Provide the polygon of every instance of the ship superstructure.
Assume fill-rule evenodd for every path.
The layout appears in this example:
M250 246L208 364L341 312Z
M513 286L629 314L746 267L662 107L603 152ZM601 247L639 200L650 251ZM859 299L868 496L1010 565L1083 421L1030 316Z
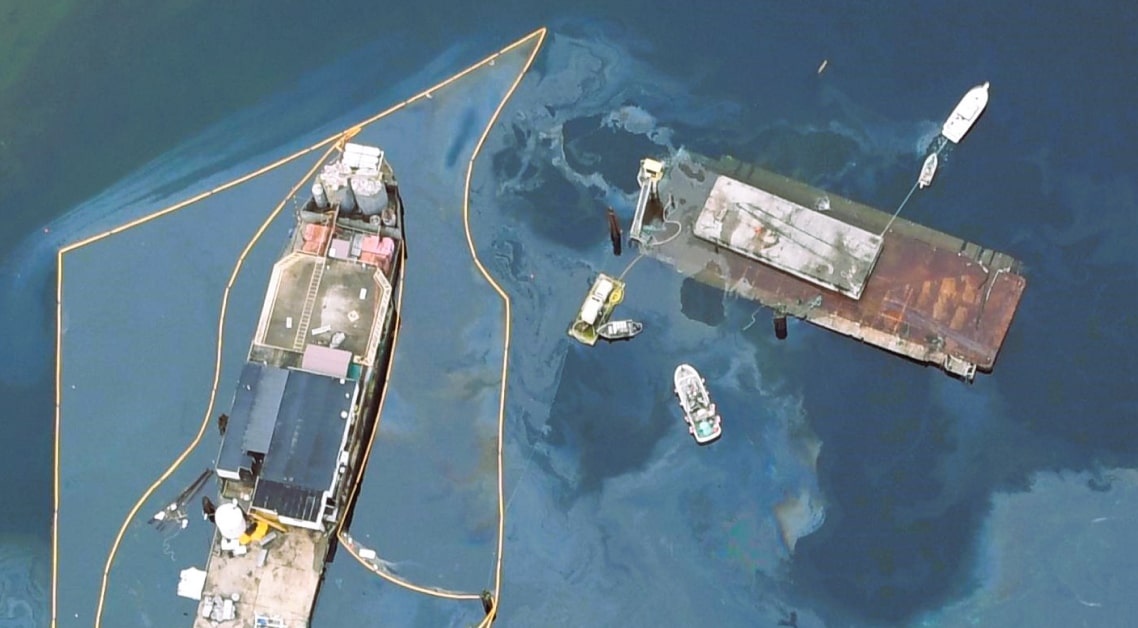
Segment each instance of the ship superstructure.
M365 462L364 455L376 424L379 398L391 356L393 331L397 322L396 293L405 257L402 203L394 174L381 149L347 142L340 153L317 174L306 198L297 197L296 223L283 254L273 267L259 322L226 419L215 471L219 479L218 506L205 506L216 526L195 626L307 626L338 529L351 507L349 500Z

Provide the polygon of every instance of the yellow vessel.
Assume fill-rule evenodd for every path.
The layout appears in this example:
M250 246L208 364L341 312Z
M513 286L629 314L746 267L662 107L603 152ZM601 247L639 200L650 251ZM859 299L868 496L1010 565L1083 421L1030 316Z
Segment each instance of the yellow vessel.
M608 321L614 309L623 299L625 285L623 281L601 273L596 279L580 308L574 321L568 331L569 335L584 344L591 346L597 342L598 336L597 329Z

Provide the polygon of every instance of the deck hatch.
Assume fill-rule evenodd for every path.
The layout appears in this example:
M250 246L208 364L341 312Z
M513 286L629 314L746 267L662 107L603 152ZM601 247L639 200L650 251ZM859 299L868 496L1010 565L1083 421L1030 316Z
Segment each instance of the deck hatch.
M860 298L881 250L882 237L747 184L721 175L717 179L692 229L697 237L778 269L817 285L856 299Z

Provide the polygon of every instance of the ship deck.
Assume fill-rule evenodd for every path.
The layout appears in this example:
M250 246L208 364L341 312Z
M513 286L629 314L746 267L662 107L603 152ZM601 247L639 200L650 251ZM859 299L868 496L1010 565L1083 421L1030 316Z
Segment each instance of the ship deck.
M716 162L682 152L670 160L658 185L661 200L668 203L663 224L658 220L658 205L639 203L630 238L640 243L643 253L674 265L681 272L784 313L920 362L938 365L954 374L970 380L976 370L990 373L1026 285L1018 260L898 217L882 237L881 249L859 299L853 299L696 237L692 230L721 174L806 208L815 207L820 199L829 198L827 216L872 233L880 233L889 223L889 214L730 158Z
M337 360L350 353L350 361L361 366L370 366L385 325L393 288L392 283L397 264L394 260L400 253L401 241L376 234L368 236L337 224L301 224L294 236L292 247L274 266L265 301L249 358L279 366L313 368L305 365ZM317 368L321 372L343 376L338 373ZM377 255L383 242L389 247Z
M271 542L262 547L257 543L250 544L247 554L237 556L221 551L218 543L212 543L202 600L215 597L232 600L235 595L233 620L218 622L197 614L193 624L194 628L210 628L230 626L286 626L293 628L307 626L320 584L327 541L321 532L289 527L287 533L277 532ZM258 617L264 618L266 623L255 624Z
M346 336L340 347L356 356L367 356L367 345L376 316L375 300L368 297L381 290L374 277L375 270L339 260L321 258L303 253L292 253L279 263L281 277L270 297L272 305L264 335L259 340L261 344L288 350L301 350L316 338L330 339L334 332L343 332ZM308 326L302 325L307 316Z

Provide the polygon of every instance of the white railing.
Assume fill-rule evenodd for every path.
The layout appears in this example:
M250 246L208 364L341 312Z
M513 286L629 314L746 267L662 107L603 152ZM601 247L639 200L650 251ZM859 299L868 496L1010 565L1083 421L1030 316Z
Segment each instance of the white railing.
M373 276L380 289L380 294L377 305L375 317L369 337L366 352L361 362L370 366L382 337L386 324L392 292L392 286L381 270L377 270Z

